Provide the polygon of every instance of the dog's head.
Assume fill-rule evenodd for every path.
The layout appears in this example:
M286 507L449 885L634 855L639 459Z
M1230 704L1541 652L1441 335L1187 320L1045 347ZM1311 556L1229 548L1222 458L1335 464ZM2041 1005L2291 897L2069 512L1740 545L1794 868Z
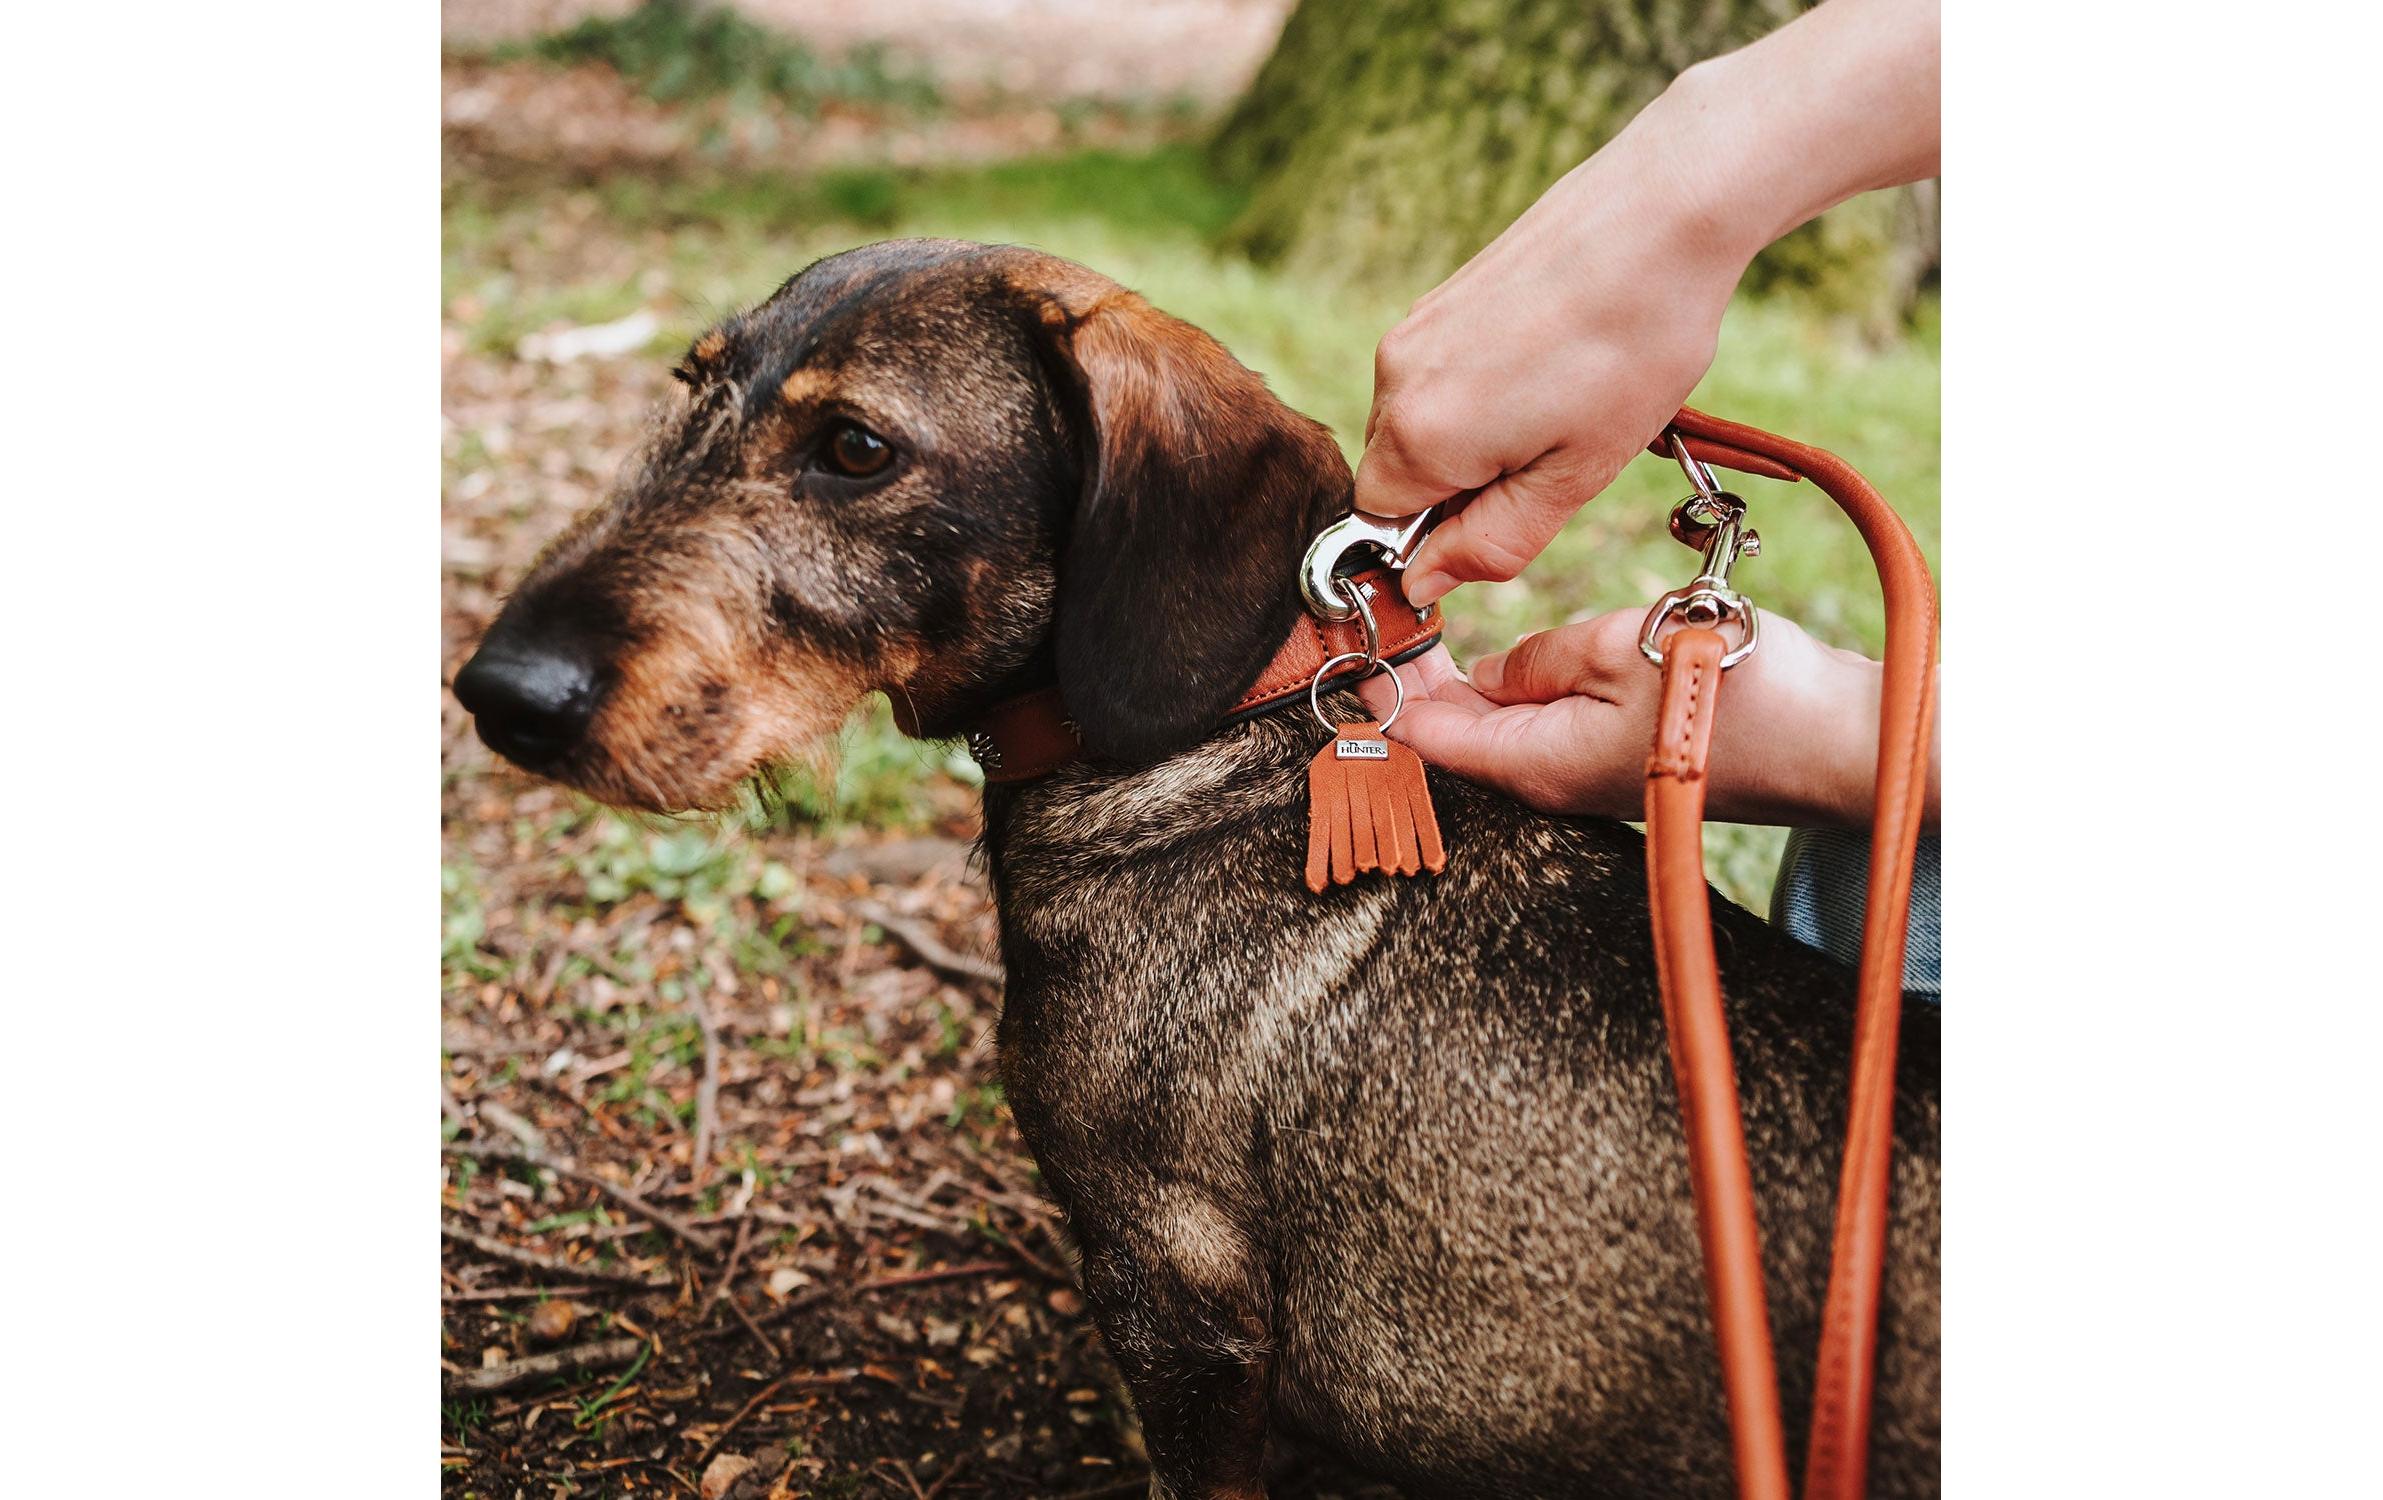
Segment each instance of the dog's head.
M1298 559L1315 531L1349 507L1350 471L1326 428L1288 409L1214 340L1084 267L1018 248L917 240L882 243L821 261L697 340L676 372L685 389L605 503L556 541L523 580L454 686L488 744L517 763L619 804L663 811L724 805L747 776L832 734L869 690L884 689L928 735L954 734L995 697L1056 679L1091 754L1133 764L1170 753L1201 737L1257 675L1294 622Z

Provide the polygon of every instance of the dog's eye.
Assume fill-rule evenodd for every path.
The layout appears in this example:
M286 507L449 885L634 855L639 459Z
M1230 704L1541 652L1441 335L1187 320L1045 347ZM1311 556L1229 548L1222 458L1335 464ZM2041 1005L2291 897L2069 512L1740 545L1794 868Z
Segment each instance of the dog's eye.
M855 423L841 423L830 435L824 449L828 465L840 474L854 478L870 477L884 471L894 455L891 447L875 434Z

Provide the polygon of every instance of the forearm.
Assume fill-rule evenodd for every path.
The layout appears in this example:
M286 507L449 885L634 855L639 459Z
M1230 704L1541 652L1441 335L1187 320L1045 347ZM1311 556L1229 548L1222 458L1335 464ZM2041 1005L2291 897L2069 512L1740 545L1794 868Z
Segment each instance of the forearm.
M1923 180L1938 172L1940 20L1938 0L1830 0L1754 44L1690 68L1630 126L1638 147L1660 163L1679 194L1679 212L1713 245L1741 265L1786 232L1857 193Z
M1722 760L1719 729L1711 776L1709 814L1718 820L1772 825L1868 829L1873 817L1883 670L1879 664L1854 652L1831 648L1778 653L1766 664L1764 648L1730 674L1717 711L1732 759ZM1933 829L1939 821L1940 737L1932 724L1923 803L1923 824Z

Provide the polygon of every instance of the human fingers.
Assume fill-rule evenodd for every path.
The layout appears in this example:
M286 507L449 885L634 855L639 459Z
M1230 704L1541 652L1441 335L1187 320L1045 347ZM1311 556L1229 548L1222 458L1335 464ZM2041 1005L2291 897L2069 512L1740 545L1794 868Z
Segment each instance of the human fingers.
M1613 703L1634 668L1645 667L1636 645L1641 616L1630 611L1619 611L1525 636L1514 647L1477 659L1471 674L1472 687L1486 700L1497 704L1545 703L1577 694Z
M1498 477L1481 487L1463 507L1439 522L1420 548L1405 574L1404 589L1410 601L1419 607L1435 602L1464 582L1512 580L1538 555L1596 489L1580 485L1578 465L1545 455L1524 469Z
M1444 645L1437 645L1423 656L1394 669L1404 688L1407 702L1435 701L1454 705L1476 713L1485 713L1493 706L1474 690L1457 668ZM1376 673L1363 680L1357 689L1361 698L1377 718L1385 718L1398 708L1400 693L1390 682L1391 673Z

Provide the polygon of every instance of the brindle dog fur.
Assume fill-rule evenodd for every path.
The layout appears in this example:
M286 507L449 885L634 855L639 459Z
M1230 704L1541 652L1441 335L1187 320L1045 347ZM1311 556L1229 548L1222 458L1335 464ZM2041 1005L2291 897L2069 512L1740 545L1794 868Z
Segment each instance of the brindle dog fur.
M497 750L607 801L661 811L725 806L747 778L832 734L869 690L884 689L931 735L954 734L988 703L1056 680L1091 753L1043 781L986 788L984 839L1008 980L998 1042L1008 1101L1080 1246L1086 1297L1132 1392L1162 1496L1260 1496L1270 1439L1302 1439L1420 1495L1726 1495L1732 1487L1724 1409L1649 933L1643 838L1618 821L1542 815L1457 776L1430 774L1450 863L1438 878L1368 877L1314 896L1303 885L1306 765L1325 737L1302 703L1215 728L1296 622L1296 566L1307 539L1351 505L1351 472L1325 428L1287 409L1212 339L1083 267L1017 248L900 240L825 259L698 340L677 373L688 387L608 502L556 542L523 581L455 687ZM1846 1101L1851 974L1719 899L1713 917L1739 1073L1791 1439L1800 1464ZM1892 1227L1881 1317L1871 1488L1881 1496L1934 1492L1938 1450L1938 1012L1913 1000L1903 1014Z

